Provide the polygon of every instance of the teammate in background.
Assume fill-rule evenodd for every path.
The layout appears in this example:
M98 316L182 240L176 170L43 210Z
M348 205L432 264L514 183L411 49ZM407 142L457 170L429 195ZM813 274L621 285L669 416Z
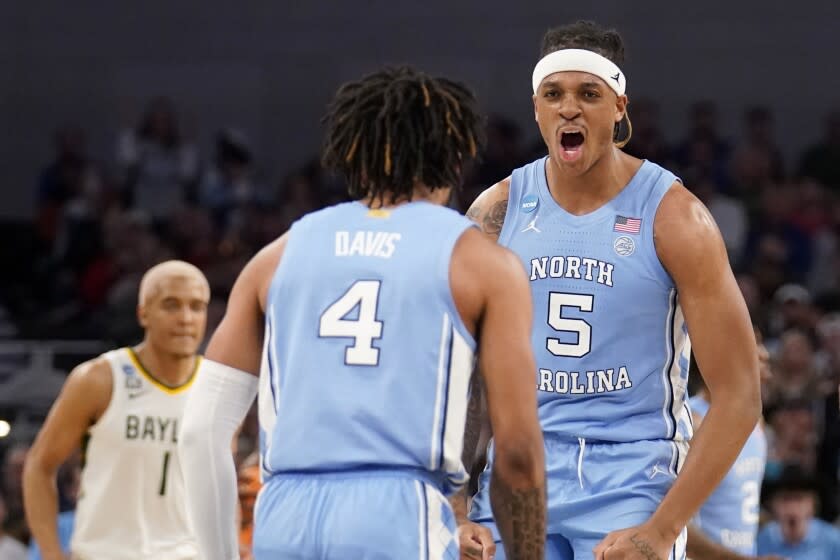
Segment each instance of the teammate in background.
M771 483L768 488L770 510L774 520L762 526L757 538L757 547L759 554L767 554L778 555L789 560L834 560L840 557L840 529L827 522L815 517L820 498L819 483L812 474L795 465L789 465L784 469L779 478Z
M748 560L755 557L760 508L760 494L767 454L767 443L762 420L757 424L733 466L720 484L708 498L688 528L687 555L693 560ZM689 401L695 428L701 425L704 416L709 407L709 391L702 383L696 394ZM755 332L762 383L771 378L768 352L763 344L760 331L756 328ZM691 376L698 375L696 363L692 361ZM777 556L763 556L759 560L782 560Z
M264 486L256 509L253 547L255 559L455 558L458 554L455 519L445 496L468 481L460 458L473 357L477 346L496 443L496 468L490 486L491 502L509 558L542 559L545 529L544 461L532 375L534 363L530 347L531 306L520 263L511 253L488 240L462 216L444 206L461 179L461 170L478 152L481 123L473 95L461 84L401 66L377 72L340 87L326 114L325 166L343 173L354 201L309 214L258 254L243 270L233 289L223 321L211 339L194 394L188 404L179 448L183 463L198 472L187 480L190 507L204 560L228 560L235 557L235 473L227 443L257 393L258 376Z
M479 196L467 213L492 237L518 254L525 268L534 304L533 344L540 419L545 438L548 497L548 558L603 559L684 559L686 525L732 465L760 416L759 378L755 342L746 306L732 274L721 235L707 209L668 171L651 162L634 158L620 151L630 134L626 75L620 68L624 50L619 34L585 21L547 31L532 81L535 116L549 155L517 170ZM685 392L692 343L713 402L688 451L691 428ZM490 529L493 540L500 538L488 502L486 479L496 469L492 444L488 467L469 516ZM490 535L462 518L461 545L486 546ZM474 422L469 422L469 442L474 442ZM460 498L459 513L467 509Z
M116 349L74 368L28 455L24 477L24 495L28 522L45 560L63 559L57 529L56 471L66 458L82 445L83 465L71 549L73 558L106 558L110 560L181 560L198 558L197 547L187 521L182 470L176 453L178 425L200 361L197 350L203 339L210 292L207 280L196 267L181 261L168 261L152 267L141 280L136 315L145 332L144 341L136 347Z

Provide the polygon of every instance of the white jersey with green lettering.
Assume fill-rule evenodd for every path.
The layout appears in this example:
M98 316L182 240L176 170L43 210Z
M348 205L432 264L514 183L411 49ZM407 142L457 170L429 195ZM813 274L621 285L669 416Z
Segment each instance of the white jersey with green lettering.
M183 476L177 456L177 432L189 389L194 377L178 388L167 387L146 370L131 348L121 348L102 355L110 365L113 381L110 403L101 417L87 432L83 446L83 465L75 526L71 549L74 560L183 560L197 558L197 548L189 526L185 505Z

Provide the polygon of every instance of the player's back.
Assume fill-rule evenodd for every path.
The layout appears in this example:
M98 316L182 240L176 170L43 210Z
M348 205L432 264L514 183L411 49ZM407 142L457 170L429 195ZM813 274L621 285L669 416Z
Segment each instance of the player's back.
M265 342L260 397L260 419L263 432L263 467L268 477L278 474L373 472L385 471L423 480L445 491L466 481L460 457L467 399L475 343L460 319L449 288L449 267L454 244L471 223L450 209L424 202L413 202L385 210L372 210L358 201L331 207L304 217L291 228L284 253L271 284L267 298Z
M767 454L767 441L762 427L759 423L745 444L733 466L699 511L695 519L696 525L715 541L738 553L751 556L756 554L756 545L760 508L760 491L764 473ZM704 415L708 412L709 404L704 398L698 396L690 399L690 407L695 414Z

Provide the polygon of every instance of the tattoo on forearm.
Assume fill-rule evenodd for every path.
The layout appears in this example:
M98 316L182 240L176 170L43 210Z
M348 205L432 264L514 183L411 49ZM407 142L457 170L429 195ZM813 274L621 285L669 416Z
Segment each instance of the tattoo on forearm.
M507 199L501 200L493 204L482 221L482 228L485 233L498 236L503 226L508 205L508 201Z
M462 454L462 461L467 472L473 474L475 463L478 462L477 455L477 449L481 434L482 425L484 421L482 413L482 384L477 369L473 374L471 382L470 397L466 415L465 430Z
M637 551L639 551L646 560L662 560L660 557L647 542L636 534L635 534L630 537L630 540L633 544Z
M544 483L538 487L519 489L514 489L494 475L490 492L493 511L508 558L512 560L530 560L543 559L546 536L546 496Z

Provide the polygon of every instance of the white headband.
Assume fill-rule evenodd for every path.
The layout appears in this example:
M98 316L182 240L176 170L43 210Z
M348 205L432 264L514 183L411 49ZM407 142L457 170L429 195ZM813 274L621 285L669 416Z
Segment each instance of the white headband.
M542 58L535 67L532 78L533 91L535 94L543 79L556 72L573 71L587 72L601 78L619 96L625 94L626 78L616 64L604 57L592 51L580 49L563 49L549 54Z

